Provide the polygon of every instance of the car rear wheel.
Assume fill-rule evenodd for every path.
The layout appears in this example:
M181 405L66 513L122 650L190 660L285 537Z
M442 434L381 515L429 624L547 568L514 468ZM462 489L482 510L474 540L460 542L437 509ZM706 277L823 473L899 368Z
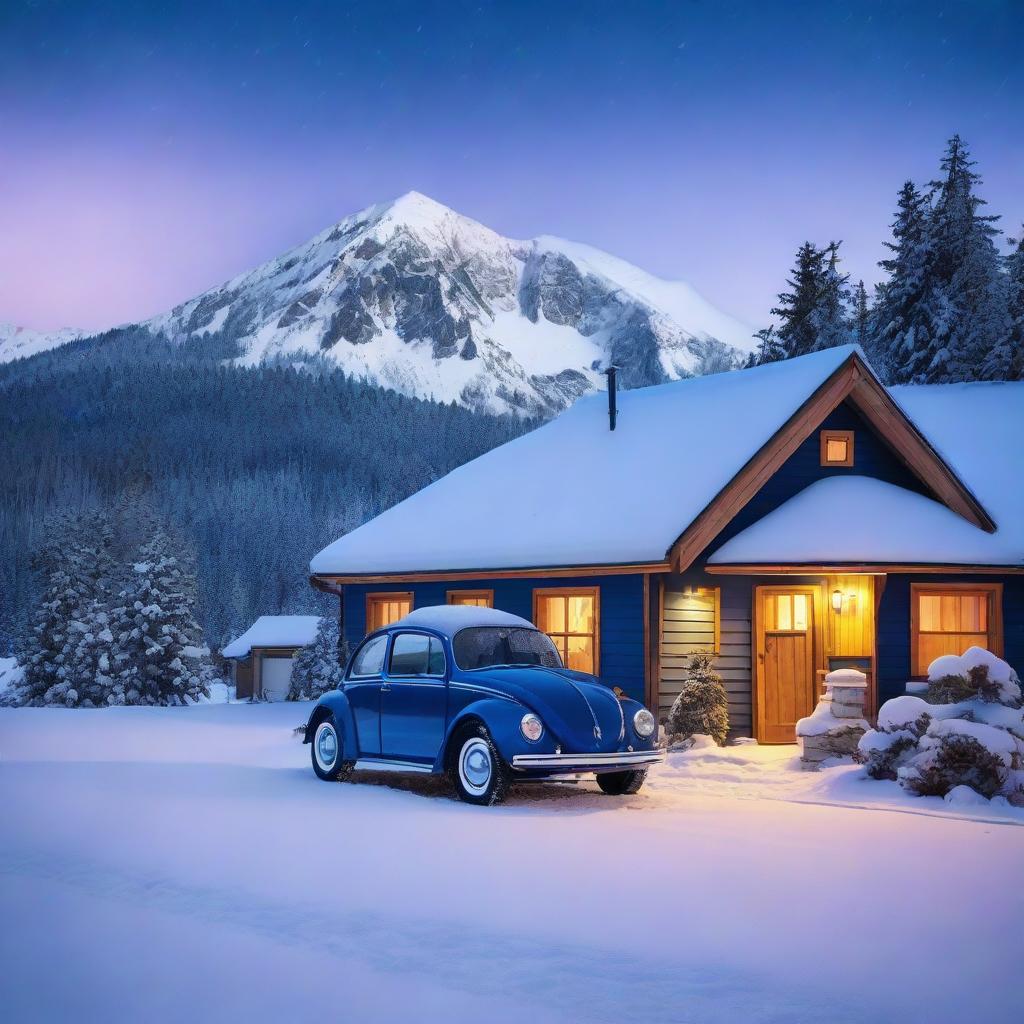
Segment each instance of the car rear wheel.
M322 781L338 781L348 778L352 770L351 762L344 761L342 743L334 718L330 716L318 724L311 745L311 755L314 772Z
M510 771L484 725L472 725L463 730L456 736L449 764L449 776L461 800L475 805L493 805L502 802L507 795L511 780Z
M646 769L640 769L617 772L601 773L597 775L597 782L600 788L605 794L617 796L635 794L640 790L646 778L647 773Z

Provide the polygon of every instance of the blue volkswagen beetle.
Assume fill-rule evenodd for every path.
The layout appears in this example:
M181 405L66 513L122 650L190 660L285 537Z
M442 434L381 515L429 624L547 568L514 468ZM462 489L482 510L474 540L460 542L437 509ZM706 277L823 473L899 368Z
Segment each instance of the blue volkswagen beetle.
M493 609L458 606L421 608L366 638L350 657L342 687L325 694L313 709L305 729L315 775L324 780L341 780L361 769L447 774L462 800L485 806L503 801L512 783L595 773L600 789L612 795L637 793L644 781L648 766L664 757L656 747L656 720L649 710L590 675L566 669L549 637L525 619Z

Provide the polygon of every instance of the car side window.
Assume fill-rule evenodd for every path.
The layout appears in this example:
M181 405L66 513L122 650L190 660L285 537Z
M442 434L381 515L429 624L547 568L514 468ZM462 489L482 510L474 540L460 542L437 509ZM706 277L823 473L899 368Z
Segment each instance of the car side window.
M367 642L358 652L353 662L350 677L379 675L383 668L387 642L387 635L382 635Z
M443 677L445 669L445 661L443 649L438 639L422 634L400 633L395 636L392 649L389 672L393 676L428 676Z

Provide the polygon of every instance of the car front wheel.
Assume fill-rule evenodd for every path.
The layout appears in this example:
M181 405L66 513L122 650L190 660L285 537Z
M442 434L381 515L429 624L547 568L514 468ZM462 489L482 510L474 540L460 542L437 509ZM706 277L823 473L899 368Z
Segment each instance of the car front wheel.
M351 762L342 761L343 751L341 739L333 715L318 724L311 745L311 753L313 769L318 778L325 781L340 781L351 775Z
M646 769L601 773L597 775L597 782L600 788L605 794L617 796L635 794L640 790L646 778L647 773Z
M480 724L465 729L457 736L449 766L449 776L460 798L465 802L478 805L493 805L502 802L507 795L511 780L510 771L486 729Z

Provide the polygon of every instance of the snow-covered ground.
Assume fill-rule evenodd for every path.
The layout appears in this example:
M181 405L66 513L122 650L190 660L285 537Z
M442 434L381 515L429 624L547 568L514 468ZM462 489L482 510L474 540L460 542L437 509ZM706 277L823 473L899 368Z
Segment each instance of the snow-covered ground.
M1012 808L955 806L907 797L893 784L865 781L848 765L809 775L792 770L793 748L702 750L676 756L635 798L607 798L592 788L548 787L519 791L501 808L458 805L435 780L365 775L362 784L321 784L308 767L308 752L291 733L309 705L220 704L186 708L0 709L0 1002L4 1020L350 1020L735 1022L1020 1020L1019 935L1024 913L1024 818Z

